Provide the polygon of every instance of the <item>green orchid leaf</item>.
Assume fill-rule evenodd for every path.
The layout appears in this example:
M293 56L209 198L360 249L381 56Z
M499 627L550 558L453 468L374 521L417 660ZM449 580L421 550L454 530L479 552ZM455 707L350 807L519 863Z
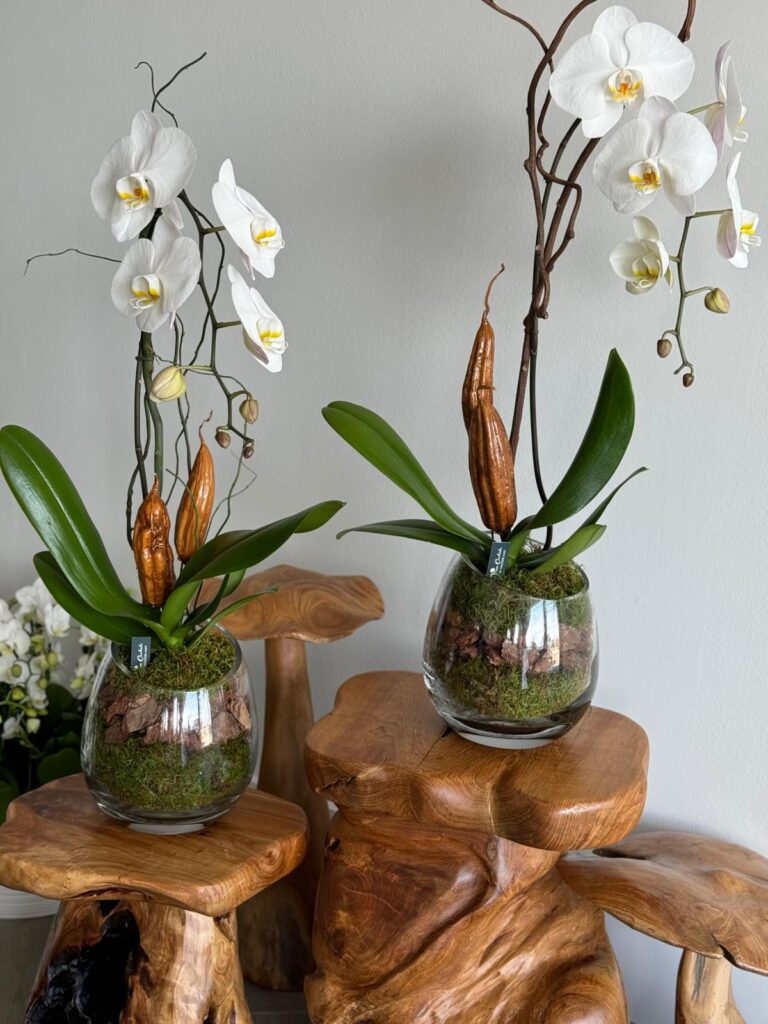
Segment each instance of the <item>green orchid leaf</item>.
M246 596L235 601L210 618L210 620L206 625L195 637L190 647L194 647L214 626L228 616L255 600L267 594L277 593L279 588L275 586Z
M465 521L452 510L404 441L385 420L367 408L338 400L322 409L324 418L339 435L370 463L416 501L438 525L448 532L480 544L486 552L490 550L491 539L480 530Z
M139 620L128 617L107 615L91 607L72 586L51 552L45 551L35 555L33 561L38 574L56 602L66 609L75 620L101 636L121 644L130 645L132 637L140 633L142 624Z
M44 785L56 779L79 773L81 769L79 752L69 748L65 748L56 753L45 757L37 764L37 774L40 785Z
M615 348L610 353L601 387L591 420L578 451L564 477L534 518L532 528L546 527L562 522L583 509L599 493L612 477L625 453L633 432L635 413L634 397L628 371Z
M562 544L545 552L547 557L536 565L529 573L533 576L540 576L552 571L559 566L576 558L600 539L606 529L605 525L595 524L580 527ZM524 566L528 568L528 563Z
M350 533L365 533L406 538L434 544L454 550L466 556L484 569L488 559L488 555L481 545L444 529L431 520L409 519L374 523L347 529L337 534L337 540Z
M216 593L207 603L199 608L185 621L184 626L187 631L194 629L214 614L222 601L239 587L247 570L243 570L224 576Z
M177 586L218 576L238 573L257 564L277 550L295 533L309 532L322 526L342 508L344 503L337 501L327 501L253 531L233 531L221 534L209 541L187 562L178 579Z
M164 603L160 620L161 624L172 632L176 630L181 622L188 608L200 586L199 582L193 581L182 585L176 584Z
M109 615L147 614L149 609L135 602L123 587L109 558L102 540L70 478L56 457L39 438L24 428L10 425L0 429L0 468L10 488L24 512L72 586L87 604Z

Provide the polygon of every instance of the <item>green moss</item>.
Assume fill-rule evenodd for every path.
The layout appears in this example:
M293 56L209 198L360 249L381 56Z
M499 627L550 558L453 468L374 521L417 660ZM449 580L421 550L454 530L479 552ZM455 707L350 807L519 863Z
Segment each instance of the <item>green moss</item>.
M225 634L211 630L192 647L177 651L160 648L152 655L149 665L130 674L123 672L113 664L109 671L108 682L115 692L124 693L129 695L150 692L158 696L169 696L175 692L206 688L218 684L235 666L235 648ZM124 648L120 648L120 655L125 665L129 663L129 652Z
M92 772L99 785L117 799L148 811L169 812L183 812L205 807L239 790L250 775L251 750L248 734L182 756L180 745L166 742L146 744L142 738L133 737L118 743L97 742L93 751Z
M520 670L508 667L492 669L484 660L480 658L452 664L441 675L442 683L453 700L468 710L494 719L517 720L545 717L568 708L589 687L590 673L581 670L563 671L527 677L527 685L524 689Z

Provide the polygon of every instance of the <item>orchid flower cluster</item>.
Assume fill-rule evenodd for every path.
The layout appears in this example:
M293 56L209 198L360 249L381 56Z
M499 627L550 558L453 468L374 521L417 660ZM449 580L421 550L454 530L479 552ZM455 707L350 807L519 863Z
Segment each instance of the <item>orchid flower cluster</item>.
M72 675L68 679L64 674L65 659L61 641L70 635L73 624L67 611L57 603L39 578L31 585L20 588L9 602L0 598L0 741L18 740L24 744L32 743L30 738L39 732L49 706L48 689L52 683L65 686L80 702L87 697L100 662L106 652L107 642L85 627L80 627L79 638L80 654Z
M221 330L240 327L245 347L262 367L272 373L280 371L286 346L283 324L253 284L257 273L268 279L274 277L276 257L285 244L279 223L252 194L237 184L231 159L224 160L210 196L221 224L215 224L193 204L186 191L198 157L194 143L159 97L166 87L155 89L152 68L152 109L139 111L133 118L129 133L114 143L103 160L90 190L95 212L108 223L115 241L129 244L112 281L111 297L118 312L134 320L140 332L135 389L134 443L137 461L128 489L127 524L130 539L132 495L138 477L144 497L149 485L145 463L154 440L154 470L162 493L164 464L162 403L177 403L180 427L174 443L176 470L171 491L179 477L179 445L185 444L188 470L191 466L188 382L189 374L213 375L221 388L226 404L226 418L214 430L219 446L229 448L233 435L240 440L240 456L226 502L228 519L233 493L243 462L255 453L249 427L256 422L260 408L248 385L219 369L217 347ZM199 286L206 308L202 330L190 357L185 354L185 326L179 311ZM236 317L220 320L215 309L226 260L225 236L234 244L246 274L228 262L226 272ZM205 280L205 243L210 235L218 240L220 257L213 285ZM163 359L157 352L157 334L162 328L171 332L172 354ZM195 238L184 235L184 212L190 217ZM174 124L163 124L155 109L164 110ZM236 402L240 421L236 422L234 407Z
M591 33L576 41L556 65L550 79L550 94L557 105L580 120L584 136L596 140L611 132L593 164L594 181L618 212L633 215L634 237L618 245L610 255L610 264L632 295L646 294L662 280L672 289L675 265L680 294L676 326L665 331L656 348L662 358L671 353L674 338L682 362L676 371L690 387L695 376L683 346L682 329L685 302L693 296L704 293L707 310L727 314L731 304L721 287L686 288L683 257L693 219L717 217L716 248L735 267L746 268L751 247L759 245L758 214L743 208L737 178L741 152L733 152L734 145L748 141L743 126L746 112L728 42L721 47L715 58L715 99L685 112L676 103L691 84L695 67L693 54L683 41L659 25L640 21L624 6L612 6L598 16ZM674 255L663 242L657 225L642 213L661 192L684 219L681 241ZM725 188L729 205L719 210L699 210L697 197L726 156Z

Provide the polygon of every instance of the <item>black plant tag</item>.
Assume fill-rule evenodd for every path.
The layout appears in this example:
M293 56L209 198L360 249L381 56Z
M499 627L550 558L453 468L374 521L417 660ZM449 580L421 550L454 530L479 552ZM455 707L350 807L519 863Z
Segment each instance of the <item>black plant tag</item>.
M147 667L150 661L151 655L151 637L132 637L131 642L131 651L130 666L132 670L135 670Z
M501 574L505 569L508 561L510 542L493 541L490 554L487 570L487 574L490 576Z

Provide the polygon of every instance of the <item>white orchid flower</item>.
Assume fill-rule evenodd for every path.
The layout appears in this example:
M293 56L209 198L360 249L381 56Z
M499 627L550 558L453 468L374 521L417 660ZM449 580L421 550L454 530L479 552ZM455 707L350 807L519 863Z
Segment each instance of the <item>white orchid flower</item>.
M273 278L275 271L275 258L284 245L282 231L278 223L259 202L256 198L236 184L232 162L228 159L222 164L219 174L219 179L212 187L213 204L222 223L240 250L246 266L254 277L256 271L268 278Z
M246 347L257 360L262 365L270 372L279 372L282 368L282 356L287 347L284 337L283 324L266 303L258 291L249 285L242 276L233 266L229 264L228 269L233 303L243 326L243 336Z
M678 111L674 103L660 97L652 97L643 104L637 118L620 127L606 142L594 163L594 178L597 185L613 203L616 210L622 213L636 213L648 205L659 190L663 191L678 211L687 217L696 210L695 194L714 173L718 161L716 147L704 125L694 116Z
M44 621L45 630L50 637L65 637L69 631L71 623L69 614L58 604L53 603L45 610Z
M190 238L179 236L174 226L163 216L156 224L153 240L139 239L131 245L113 280L111 293L116 309L125 316L136 318L140 331L153 332L169 319L192 293L197 283L201 268L201 261L197 245Z
M0 644L1 644L13 650L17 656L22 657L26 655L30 648L30 637L23 625L18 619L13 619L5 623L0 623Z
M19 725L20 717L22 716L12 716L4 721L2 727L2 733L0 737L4 740L8 740L18 737L22 731Z
M602 137L619 122L625 108L656 95L673 101L684 93L692 81L695 65L693 54L676 36L661 26L647 22L639 22L634 14L624 6L612 6L599 16L590 35L580 38L564 55L550 77L550 91L556 104L582 121L583 132L588 139Z
M107 154L91 186L91 199L97 214L109 223L115 239L122 242L136 237L151 220L155 210L171 206L171 216L176 220L180 219L174 200L190 179L196 160L196 150L189 136L179 127L164 127L155 113L140 111L133 118L130 134L116 141Z
M718 151L718 156L722 157L724 150L733 146L735 141L744 142L749 137L741 129L747 111L743 103L732 58L728 52L730 45L730 40L720 48L717 54L715 64L715 75L717 99L706 111L705 122L712 136Z
M39 623L43 624L45 612L53 602L53 598L39 577L32 585L20 588L14 596L19 607L19 613L22 617L29 616Z
M721 214L718 225L717 240L717 247L720 254L738 268L745 268L749 265L749 248L760 246L762 240L756 233L759 222L759 214L743 209L737 178L737 174L741 158L741 151L731 160L727 173L727 187L732 206L731 210Z
M626 290L633 294L643 294L655 286L660 279L664 279L671 288L673 284L673 275L669 254L661 240L659 230L653 221L646 217L638 216L633 219L634 238L621 243L614 249L609 258L614 272L626 282Z
M0 623L8 622L14 617L6 600L0 598Z

